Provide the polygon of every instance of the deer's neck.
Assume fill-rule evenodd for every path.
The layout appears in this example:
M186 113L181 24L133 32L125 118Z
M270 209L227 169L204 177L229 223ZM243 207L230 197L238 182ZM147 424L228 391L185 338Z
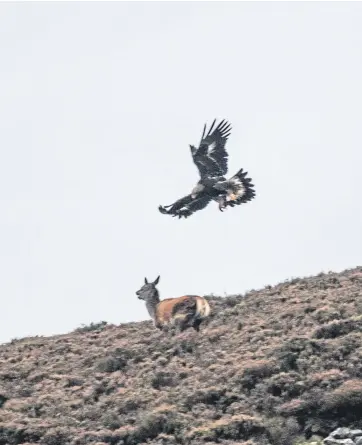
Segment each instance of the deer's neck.
M152 298L146 301L146 307L150 316L154 321L156 318L156 316L157 306L160 301L158 293L157 295L156 295Z

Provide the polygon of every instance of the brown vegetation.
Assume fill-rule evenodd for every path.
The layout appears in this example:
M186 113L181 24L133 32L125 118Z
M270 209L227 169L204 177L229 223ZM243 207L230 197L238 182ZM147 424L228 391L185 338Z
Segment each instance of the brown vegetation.
M213 312L198 334L192 330L176 335L167 335L154 328L151 321L113 326L103 322L80 328L72 333L60 336L27 338L0 345L0 445L25 444L67 445L100 444L128 445L145 444L259 444L286 445L303 436L307 439L316 435L325 436L338 426L358 427L362 413L362 267L339 273L331 273L303 279L296 279L241 296L224 298L208 297Z

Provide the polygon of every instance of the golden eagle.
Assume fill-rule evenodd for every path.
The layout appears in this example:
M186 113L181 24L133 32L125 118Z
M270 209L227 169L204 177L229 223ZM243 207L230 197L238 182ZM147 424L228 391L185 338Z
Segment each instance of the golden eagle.
M190 194L167 206L159 206L159 211L164 214L187 218L195 212L204 208L208 205L211 200L218 201L220 212L228 206L233 207L252 200L255 196L254 186L251 182L251 179L247 177L248 172L244 172L241 168L234 176L229 179L225 178L228 168L228 154L225 149L225 145L231 132L231 125L223 119L214 130L216 118L207 133L205 123L200 143L198 148L194 146L190 145L191 152L193 160L198 169L200 175L200 179Z

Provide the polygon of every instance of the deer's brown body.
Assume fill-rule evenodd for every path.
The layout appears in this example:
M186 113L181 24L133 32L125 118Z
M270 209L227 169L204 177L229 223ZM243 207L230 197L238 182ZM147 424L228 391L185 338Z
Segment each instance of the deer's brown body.
M178 321L185 324L187 321L192 322L192 321L201 320L209 315L210 311L210 307L207 301L202 296L190 296L186 295L181 297L162 300L157 306L156 310L155 325L159 327L165 326L176 323Z
M193 327L197 331L199 331L199 327L203 319L209 316L210 312L210 307L206 299L200 296L192 295L187 295L175 298L171 298L160 301L158 292L155 285L158 284L159 276L153 283L149 283L145 278L145 283L140 290L136 292L138 298L144 300L149 313L153 320L156 328L163 329L171 325L177 325L181 331L189 327Z

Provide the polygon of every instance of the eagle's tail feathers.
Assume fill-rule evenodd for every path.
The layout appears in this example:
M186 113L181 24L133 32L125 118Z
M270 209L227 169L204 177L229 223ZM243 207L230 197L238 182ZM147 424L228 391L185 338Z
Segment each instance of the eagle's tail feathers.
M232 206L246 202L251 201L255 196L254 184L252 183L252 179L246 177L248 173L243 171L241 168L229 181L230 185L230 192L227 198L228 204Z

